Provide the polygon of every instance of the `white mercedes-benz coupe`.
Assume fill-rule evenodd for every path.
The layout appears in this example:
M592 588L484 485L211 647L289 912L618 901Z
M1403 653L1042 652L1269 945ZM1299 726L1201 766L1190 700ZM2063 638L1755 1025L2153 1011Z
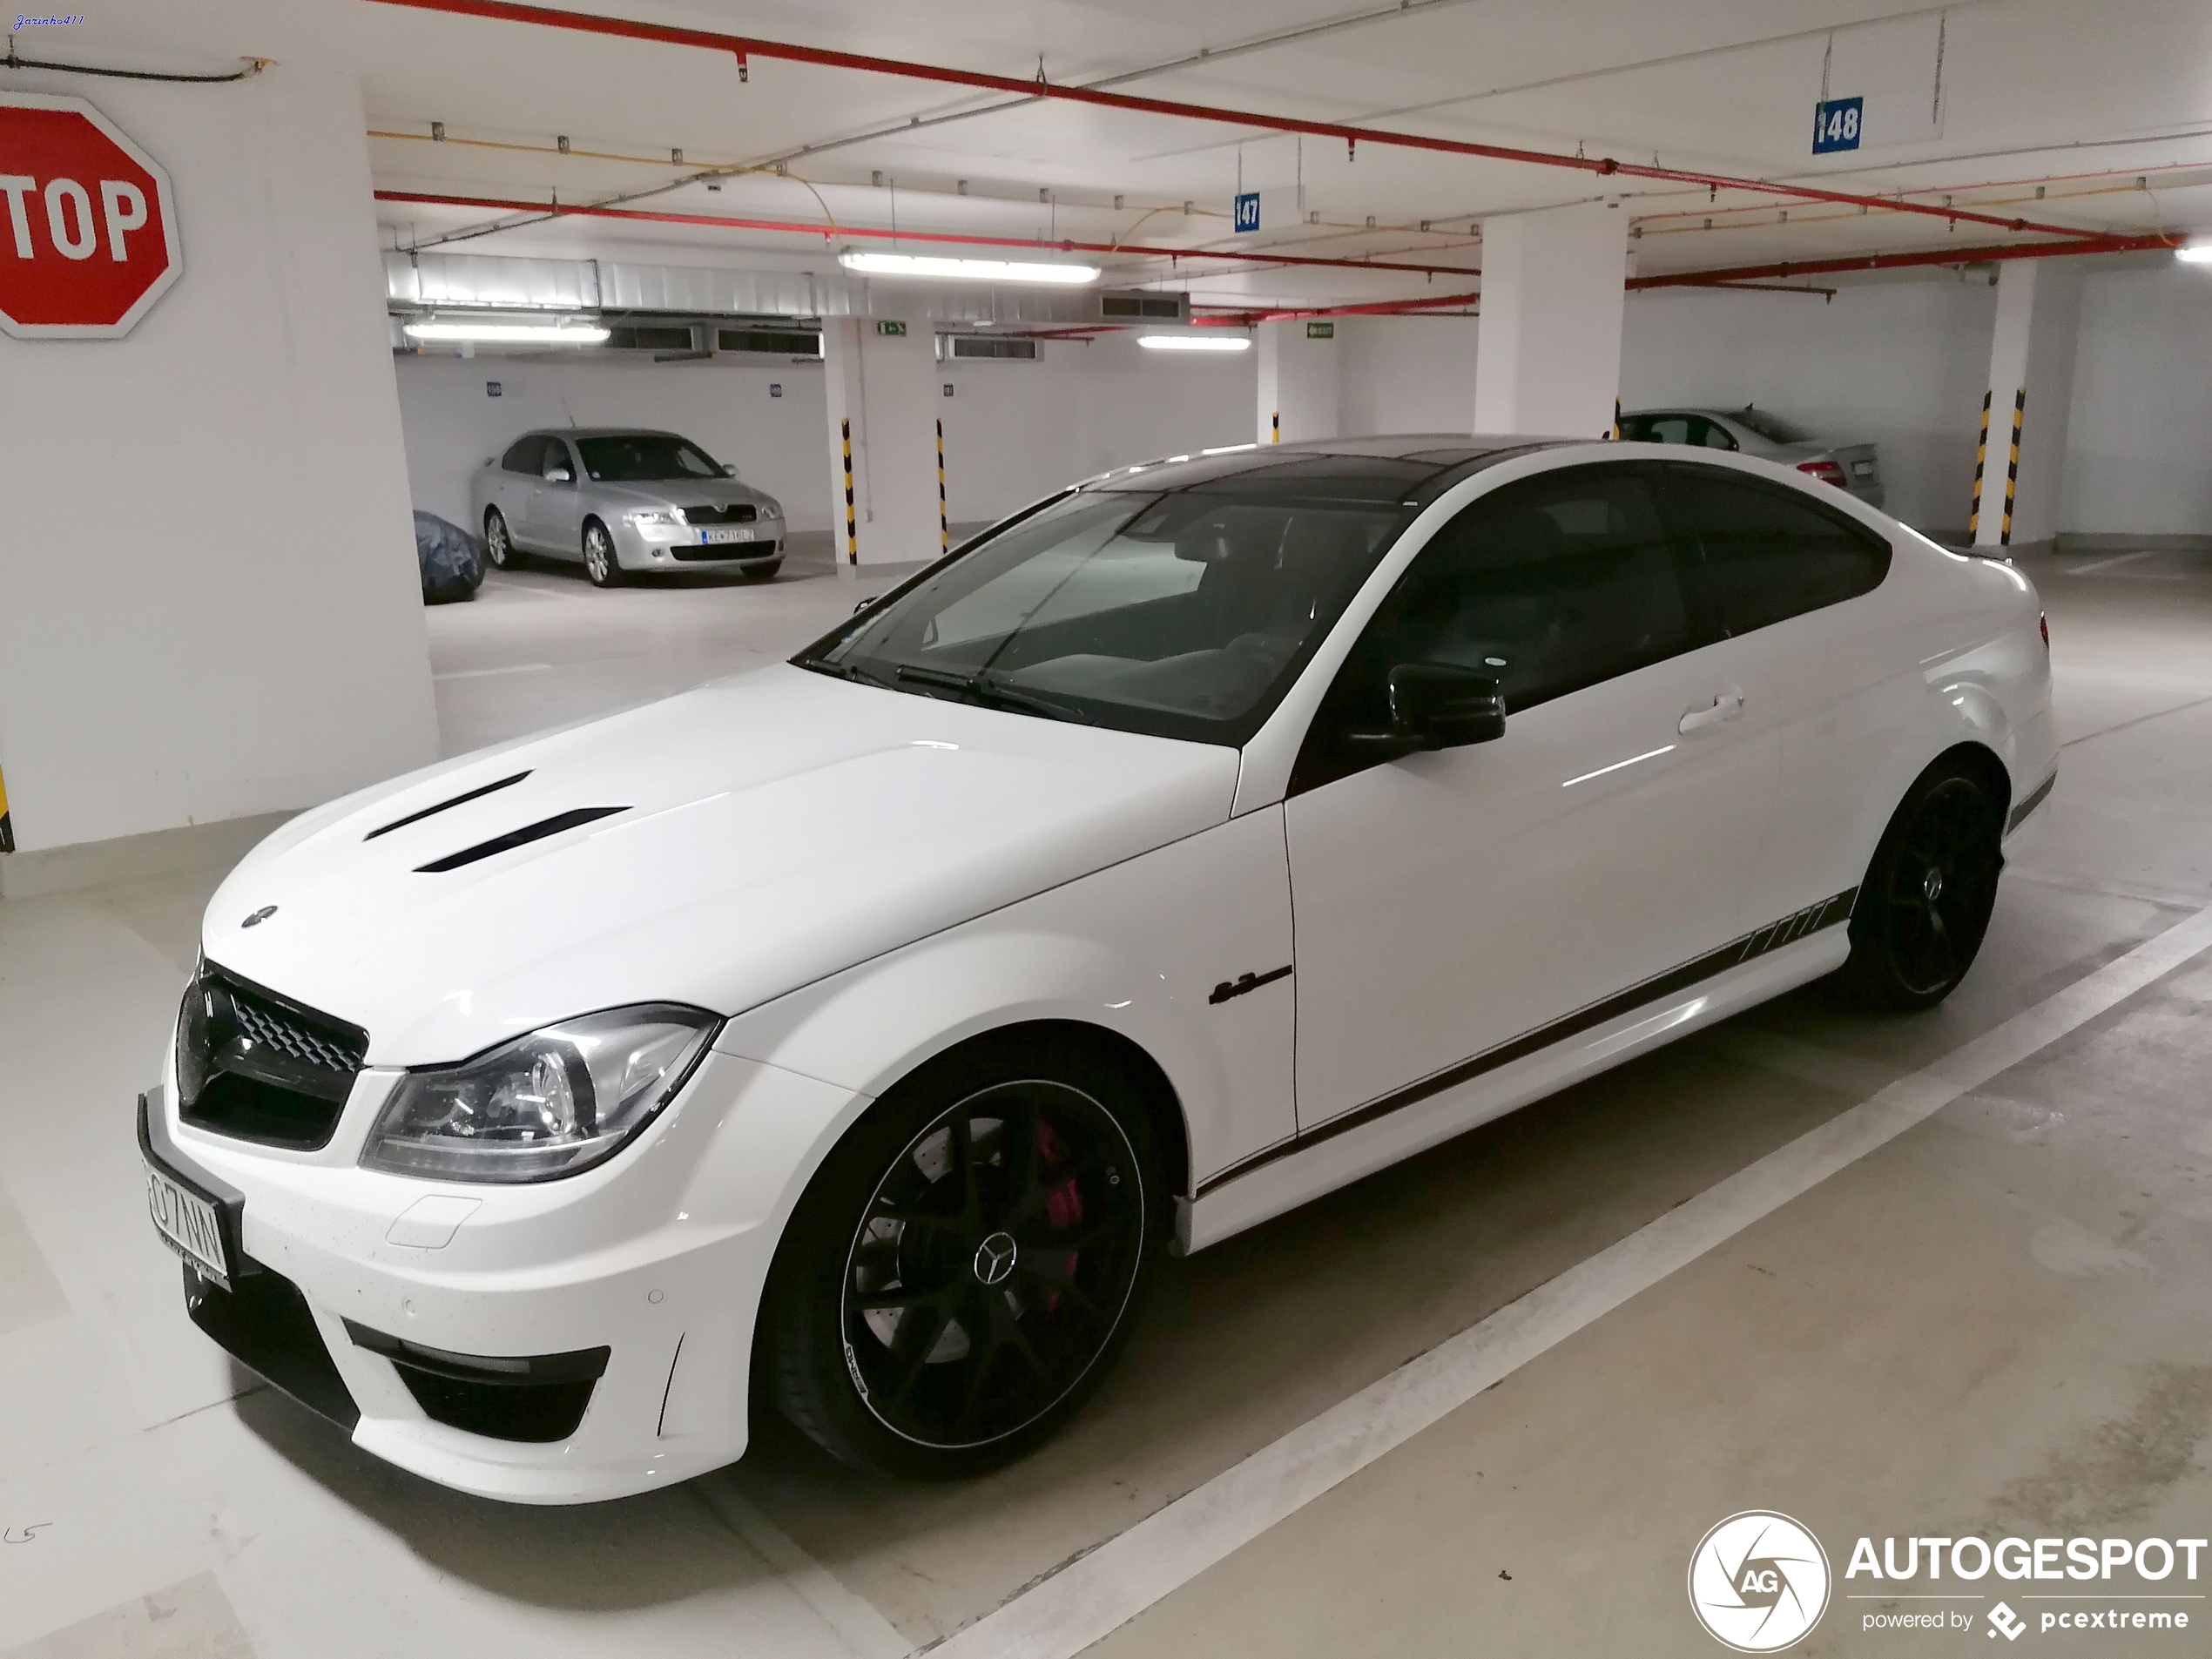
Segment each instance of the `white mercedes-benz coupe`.
M524 1502L604 1500L738 1459L754 1412L779 1410L841 1460L910 1475L972 1472L1017 1455L1067 1419L1109 1367L1160 1257L1203 1247L1573 1082L1822 975L1871 1005L1926 1008L1959 983L1985 935L2006 841L2051 790L2056 755L2037 594L2008 564L1954 554L1836 490L1765 462L1649 444L1423 437L1270 446L1121 469L1030 508L920 573L791 660L618 715L466 757L307 813L263 843L212 900L165 1078L138 1109L153 1219L182 1257L190 1317L249 1367L341 1424L361 1448L454 1487Z

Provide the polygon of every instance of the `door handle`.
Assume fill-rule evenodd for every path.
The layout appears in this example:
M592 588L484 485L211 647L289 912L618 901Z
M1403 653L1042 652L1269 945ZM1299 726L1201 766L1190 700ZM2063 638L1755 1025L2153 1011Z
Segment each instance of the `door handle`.
M1692 709L1683 715L1678 724L1678 732L1684 736L1735 719L1740 716L1744 707L1744 695L1739 691L1731 689L1716 694L1711 705Z

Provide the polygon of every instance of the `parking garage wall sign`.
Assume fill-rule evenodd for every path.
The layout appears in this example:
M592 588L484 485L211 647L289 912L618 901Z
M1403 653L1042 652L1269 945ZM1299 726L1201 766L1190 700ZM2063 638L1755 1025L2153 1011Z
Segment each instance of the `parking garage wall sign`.
M105 340L125 336L181 273L179 237L170 180L159 165L87 101L75 97L0 91L0 330L19 338Z
M1238 193L1234 198L1234 230L1238 233L1257 233L1261 228L1261 199L1259 192Z
M1813 155L1858 150L1861 144L1865 111L1862 96L1817 102L1812 152Z

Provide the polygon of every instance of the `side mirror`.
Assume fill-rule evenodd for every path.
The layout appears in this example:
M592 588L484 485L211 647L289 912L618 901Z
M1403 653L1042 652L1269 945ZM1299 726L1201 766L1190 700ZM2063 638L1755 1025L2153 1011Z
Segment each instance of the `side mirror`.
M1393 727L1387 734L1375 734L1400 752L1409 753L1456 747L1496 739L1505 735L1506 707L1501 688L1497 679L1474 671L1444 664L1402 664L1392 668L1387 683Z
M734 464L729 463L725 463L722 469L725 475L732 478L737 478L739 475L738 467Z
M556 464L546 469L543 474L544 482L559 484L573 483L573 473L567 465Z

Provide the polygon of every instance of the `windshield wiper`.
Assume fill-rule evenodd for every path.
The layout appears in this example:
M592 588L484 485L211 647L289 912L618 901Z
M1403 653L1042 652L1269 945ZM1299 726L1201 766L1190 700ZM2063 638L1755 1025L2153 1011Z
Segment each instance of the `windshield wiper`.
M790 659L793 665L825 675L885 689L895 689L889 682L878 674L869 672L853 664L837 664L820 658L803 657Z
M1090 718L1069 705L1013 689L981 674L969 675L910 664L900 664L892 671L895 679L901 682L954 691L983 706L1035 714L1055 719L1095 725Z

